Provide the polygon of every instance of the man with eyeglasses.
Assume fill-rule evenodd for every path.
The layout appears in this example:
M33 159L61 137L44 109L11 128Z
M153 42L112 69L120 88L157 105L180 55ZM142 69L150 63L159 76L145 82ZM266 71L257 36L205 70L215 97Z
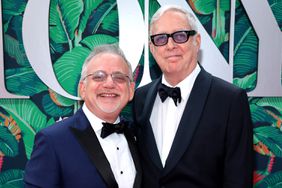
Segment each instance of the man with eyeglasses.
M25 174L25 187L58 188L116 188L120 187L125 188L139 188L141 185L141 167L136 146L136 139L131 128L127 122L119 117L120 112L133 97L135 84L133 81L131 65L125 57L122 51L116 44L96 46L86 60L82 68L81 77L79 84L79 89L80 95L84 102L83 106L73 116L59 122L52 126L41 130L36 136L34 148L30 159L26 167Z
M161 77L136 90L133 102L133 113L138 132L138 142L143 170L143 188L156 188L160 187L171 188L252 188L252 169L253 165L252 146L252 125L247 95L245 91L227 82L213 76L207 72L199 65L197 58L200 47L201 39L194 17L184 9L177 6L163 6L153 15L150 25L150 49L152 54L163 73Z

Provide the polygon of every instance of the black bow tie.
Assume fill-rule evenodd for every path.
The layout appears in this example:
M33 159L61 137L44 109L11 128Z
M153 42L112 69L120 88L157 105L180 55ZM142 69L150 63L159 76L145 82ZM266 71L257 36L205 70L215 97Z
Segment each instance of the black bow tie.
M181 92L179 87L172 88L167 86L163 84L162 83L159 87L159 95L161 99L162 103L163 102L165 101L167 97L171 97L173 100L176 106L177 106L177 99L180 104L181 100Z
M101 133L101 138L104 138L115 132L121 134L119 133L124 133L125 128L126 126L125 122L122 122L115 124L104 122L102 123L103 125Z

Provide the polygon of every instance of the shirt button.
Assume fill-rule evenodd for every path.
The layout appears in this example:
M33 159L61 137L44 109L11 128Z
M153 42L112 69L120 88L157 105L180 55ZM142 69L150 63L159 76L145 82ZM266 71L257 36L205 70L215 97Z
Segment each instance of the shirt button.
M122 174L123 174L123 171L119 172Z
M117 147L117 150L119 150L119 147Z

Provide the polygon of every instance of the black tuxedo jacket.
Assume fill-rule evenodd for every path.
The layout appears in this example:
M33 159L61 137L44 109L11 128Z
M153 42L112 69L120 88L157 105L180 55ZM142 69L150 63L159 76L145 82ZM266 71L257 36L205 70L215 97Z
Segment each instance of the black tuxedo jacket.
M184 111L169 154L164 167L162 165L150 122L150 118L155 99L158 91L158 87L161 82L160 78L136 90L133 106L134 120L137 126L139 147L141 154L141 158L143 170L143 188L156 188L160 187L173 188L179 187L184 188L252 188L252 171L253 167L252 144L252 125L248 101L245 91L227 82L213 76L202 69L197 77Z
M26 167L24 180L25 182L25 187L58 188L66 187L67 188L108 188L118 188L118 186L112 171L96 135L89 122L82 110L80 108L74 116L68 118L40 131L36 136L34 148L31 158L28 162ZM141 185L141 167L136 146L136 140L131 132L128 128L124 133L128 143L136 169L137 173L134 184L134 188L139 188Z

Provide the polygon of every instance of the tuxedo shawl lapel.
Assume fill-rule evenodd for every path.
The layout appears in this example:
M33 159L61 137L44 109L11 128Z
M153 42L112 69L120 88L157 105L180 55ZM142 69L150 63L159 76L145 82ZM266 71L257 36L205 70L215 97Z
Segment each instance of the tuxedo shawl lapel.
M189 146L191 140L201 116L208 94L211 84L212 76L208 73L202 68L201 72L199 74L196 79L189 98L187 102L184 110L183 115L180 121L178 129L170 151L167 159L164 171L164 175L168 173L178 162L182 156Z
M136 188L141 187L142 171L141 162L140 164L139 154L136 145L136 138L133 133L128 129L126 129L124 133L125 137L126 137L131 154L135 165L136 171L136 175L133 187Z
M163 168L159 153L157 147L152 127L150 122L150 118L154 103L158 91L158 87L161 81L161 77L156 80L152 82L152 86L149 90L147 94L144 106L143 112L139 119L136 121L140 122L141 126L141 130L142 134L140 136L139 134L140 149L144 151L141 152L146 155L149 155L149 157L158 168L161 169Z
M76 116L77 115L79 115L79 119L76 125L75 126L70 128L72 132L82 147L84 149L100 174L107 186L108 187L114 188L118 188L118 185L115 179L109 163L104 153L96 135L90 124L90 123L81 109L77 112Z

